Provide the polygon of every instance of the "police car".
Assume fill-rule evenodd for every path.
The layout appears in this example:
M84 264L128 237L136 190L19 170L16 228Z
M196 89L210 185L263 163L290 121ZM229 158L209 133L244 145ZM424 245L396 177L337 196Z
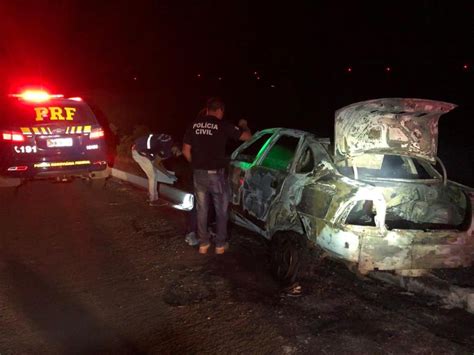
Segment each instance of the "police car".
M62 95L52 95L45 91L39 90L26 90L19 94L12 94L0 98L0 187L11 187L18 186L26 180L42 178L52 178L61 180L80 177L102 181L109 175L106 147L103 130L89 106L79 97L66 98Z

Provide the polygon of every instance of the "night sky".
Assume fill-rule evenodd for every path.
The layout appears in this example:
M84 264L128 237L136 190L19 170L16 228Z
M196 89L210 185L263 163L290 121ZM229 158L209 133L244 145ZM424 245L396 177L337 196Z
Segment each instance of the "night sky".
M332 135L334 110L352 102L381 97L419 97L458 103L460 108L440 120L440 155L458 180L472 184L473 144L472 121L474 117L473 84L474 80L474 1L386 1L382 2L302 1L283 2L209 1L19 1L0 2L0 73L3 87L7 90L29 83L41 84L53 91L84 95L101 106L98 92L121 98L123 105L115 103L115 112L104 104L101 108L109 117L118 110L127 111L126 105L135 105L136 115L120 122L125 132L131 130L134 124L144 123L156 130L165 130L179 136L188 122L192 120L208 96L219 95L227 102L227 118L233 121L245 116L253 129L282 126L306 129L323 136Z

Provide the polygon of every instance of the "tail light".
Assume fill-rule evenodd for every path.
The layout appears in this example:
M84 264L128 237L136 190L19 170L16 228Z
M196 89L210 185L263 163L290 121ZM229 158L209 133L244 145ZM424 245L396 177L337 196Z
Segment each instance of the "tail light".
M89 134L89 138L92 139L98 139L104 137L104 131L100 128L98 128L98 129L91 130L93 131Z
M28 166L13 166L6 169L9 171L26 171L28 168Z
M23 142L25 141L25 138L22 133L11 131L3 131L2 134L2 140L6 141Z

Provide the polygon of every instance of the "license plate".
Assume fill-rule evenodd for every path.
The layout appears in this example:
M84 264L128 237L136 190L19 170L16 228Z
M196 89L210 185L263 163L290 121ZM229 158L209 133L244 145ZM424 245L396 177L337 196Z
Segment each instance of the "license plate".
M71 138L55 138L53 139L47 139L47 146L48 148L59 147L69 147L73 146L73 139Z

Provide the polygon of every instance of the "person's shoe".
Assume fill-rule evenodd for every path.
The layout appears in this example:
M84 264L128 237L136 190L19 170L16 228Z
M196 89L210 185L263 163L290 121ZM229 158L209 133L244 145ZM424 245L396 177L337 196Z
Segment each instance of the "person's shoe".
M294 283L281 290L281 296L284 297L300 297L302 294L302 289L299 283L297 282Z
M199 241L196 237L196 233L194 232L190 232L185 236L185 240L187 244L191 246L195 246L199 244Z
M199 246L199 253L202 254L206 254L210 246L210 244L203 244Z
M222 246L216 247L215 249L215 253L218 254L223 254L229 249L229 245L227 242Z

